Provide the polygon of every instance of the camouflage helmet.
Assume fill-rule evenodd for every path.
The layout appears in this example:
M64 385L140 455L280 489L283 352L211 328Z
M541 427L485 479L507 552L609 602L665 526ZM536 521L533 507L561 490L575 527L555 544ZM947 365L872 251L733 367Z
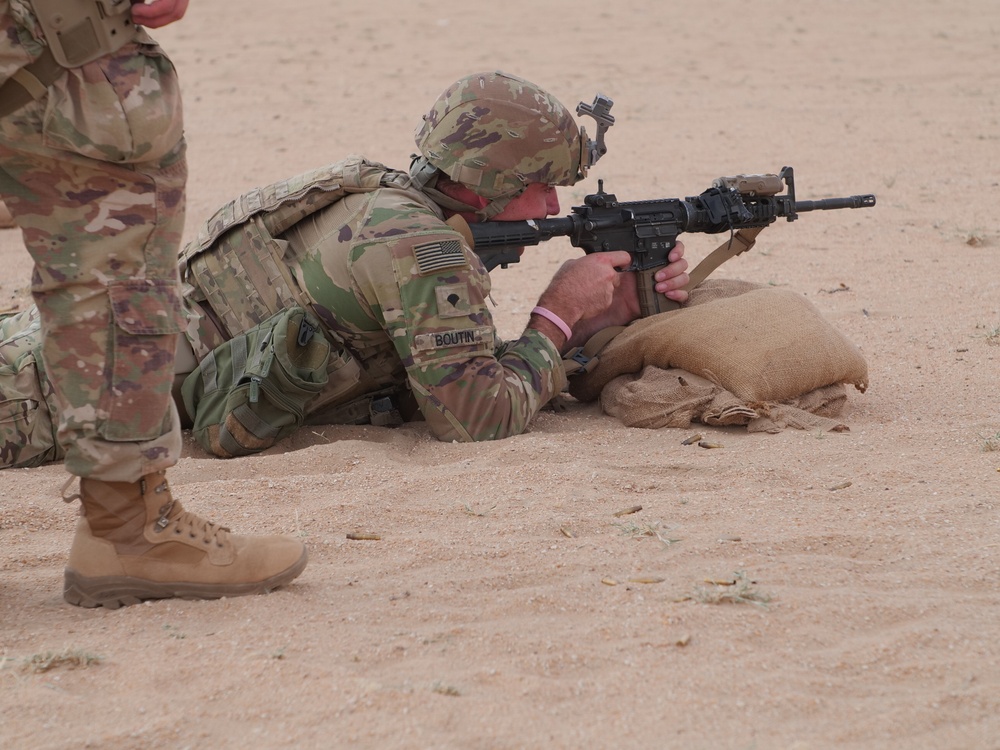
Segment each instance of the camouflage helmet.
M532 83L512 75L497 71L470 75L455 82L439 97L416 131L416 143L425 160L455 181L464 184L475 193L490 200L516 196L530 184L572 185L585 176L590 160L585 148L588 143L585 131L577 126L569 111L553 96Z

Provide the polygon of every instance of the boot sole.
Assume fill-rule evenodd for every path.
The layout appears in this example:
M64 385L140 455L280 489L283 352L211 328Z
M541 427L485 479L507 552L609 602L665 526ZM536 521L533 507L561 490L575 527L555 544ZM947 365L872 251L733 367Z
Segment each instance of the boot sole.
M85 577L70 569L65 569L63 598L70 604L86 608L102 607L113 609L140 603L147 600L171 598L192 599L213 599L260 594L265 594L292 581L305 569L307 561L307 553L305 549L298 561L284 571L263 581L241 584L220 584L185 582L162 582L125 576Z

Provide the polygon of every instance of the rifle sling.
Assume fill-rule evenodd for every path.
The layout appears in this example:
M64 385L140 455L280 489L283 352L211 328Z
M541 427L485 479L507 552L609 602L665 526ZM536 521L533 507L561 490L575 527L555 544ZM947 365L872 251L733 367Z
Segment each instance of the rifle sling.
M690 273L690 281L683 289L690 291L700 284L719 266L728 259L735 257L752 248L755 244L757 235L761 232L764 226L741 229L737 230L727 241L723 243L701 261Z
M620 333L625 330L626 326L612 326L599 331L588 339L584 346L571 349L563 356L563 363L567 376L589 372L597 366L599 360L598 355L608 343Z

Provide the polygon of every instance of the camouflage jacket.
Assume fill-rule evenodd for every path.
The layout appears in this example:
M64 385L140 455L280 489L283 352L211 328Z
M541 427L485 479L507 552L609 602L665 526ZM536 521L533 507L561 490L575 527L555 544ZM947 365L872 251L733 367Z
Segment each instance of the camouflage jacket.
M540 408L563 389L566 383L558 350L546 336L531 329L515 342L500 341L487 305L491 287L489 274L462 236L445 223L442 211L428 196L410 185L406 174L354 157L238 198L209 221L198 240L184 251L182 271L191 308L203 316L189 331L196 354L202 356L219 341L241 333L282 307L299 303L321 320L335 351L330 367L330 384L311 406L309 422L336 422L339 407L367 394L393 391L411 396L437 439L475 441L503 438L523 432ZM360 170L365 187L343 193L342 173ZM287 221L288 195L295 195L293 222ZM331 204L323 194L337 196Z

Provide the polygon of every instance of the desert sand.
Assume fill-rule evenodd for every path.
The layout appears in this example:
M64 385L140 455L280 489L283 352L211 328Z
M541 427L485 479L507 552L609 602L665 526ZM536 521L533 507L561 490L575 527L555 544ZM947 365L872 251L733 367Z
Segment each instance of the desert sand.
M627 428L591 403L541 414L526 435L487 444L442 444L417 423L399 428L310 426L263 455L226 461L207 456L189 439L171 485L188 507L244 533L291 533L306 540L312 561L297 582L270 595L208 602L163 600L113 611L76 609L61 601L61 583L76 511L59 501L62 467L0 471L0 746L7 748L395 748L1000 749L1000 368L1000 291L996 208L1000 201L1000 8L994 0L844 0L834 3L523 2L295 2L193 0L185 19L155 34L181 71L191 172L186 239L220 204L247 190L356 153L402 168L408 164L414 127L441 89L465 74L496 67L536 81L571 107L601 91L615 101L607 154L586 182L560 191L564 214L603 182L625 200L696 195L719 176L794 167L799 199L875 192L875 209L812 213L765 229L755 249L715 273L800 291L865 354L872 384L864 395L852 389L842 418L850 432L750 434L743 428L700 428L721 450L681 444L693 430ZM521 264L493 272L495 316L503 336L517 336L554 269L579 251L558 239L527 252ZM26 301L31 267L17 231L0 231L0 307ZM695 262L717 245L716 237L685 235L688 257ZM380 540L348 540L359 530Z

